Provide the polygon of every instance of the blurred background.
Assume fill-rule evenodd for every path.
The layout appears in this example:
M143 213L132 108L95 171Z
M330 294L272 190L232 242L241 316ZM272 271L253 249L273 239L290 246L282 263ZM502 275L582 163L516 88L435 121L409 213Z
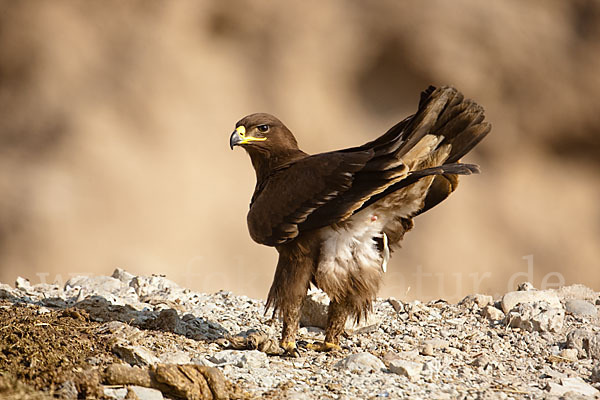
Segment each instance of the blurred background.
M12 284L18 275L35 282L63 283L74 274L109 274L118 266L137 274L162 274L184 286L207 293L222 289L264 299L270 286L277 258L276 250L252 243L244 220L256 179L247 155L241 149L231 152L227 144L235 122L251 112L269 112L281 118L297 137L302 149L311 153L358 145L370 140L416 110L420 91L431 85L452 85L484 106L494 130L464 161L480 163L483 174L464 178L457 192L441 205L415 220L416 225L392 260L380 296L424 300L443 298L453 302L472 292L501 294L527 279L539 288L579 282L600 290L600 2L596 0L478 1L291 1L277 8L267 1L147 2L149 1L0 1L0 281Z

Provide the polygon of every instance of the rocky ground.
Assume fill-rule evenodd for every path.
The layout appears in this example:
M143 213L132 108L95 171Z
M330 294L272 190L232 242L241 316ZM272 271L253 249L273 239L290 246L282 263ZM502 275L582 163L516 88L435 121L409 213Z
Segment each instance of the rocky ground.
M333 399L372 398L459 398L463 399L558 398L600 398L600 293L578 284L554 290L535 290L529 283L497 299L481 294L470 295L456 305L441 300L424 304L417 301L407 303L391 298L376 301L372 318L358 326L348 326L341 352L319 353L303 349L299 358L281 357L276 343L281 323L263 315L264 302L226 292L211 294L195 293L159 276L134 276L118 268L112 276L74 277L62 287L45 284L33 285L19 277L14 288L0 283L0 397L10 399L78 398L91 397L112 399L211 398L329 398ZM322 340L327 300L321 293L310 293L304 312L300 344Z

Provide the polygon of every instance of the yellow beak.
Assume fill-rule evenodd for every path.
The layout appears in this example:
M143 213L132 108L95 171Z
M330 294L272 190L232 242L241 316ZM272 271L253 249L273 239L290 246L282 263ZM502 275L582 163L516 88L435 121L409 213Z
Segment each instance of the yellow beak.
M235 130L230 137L230 147L232 150L234 146L246 144L253 141L264 141L268 138L261 138L250 136L246 136L246 130L245 126L238 126Z

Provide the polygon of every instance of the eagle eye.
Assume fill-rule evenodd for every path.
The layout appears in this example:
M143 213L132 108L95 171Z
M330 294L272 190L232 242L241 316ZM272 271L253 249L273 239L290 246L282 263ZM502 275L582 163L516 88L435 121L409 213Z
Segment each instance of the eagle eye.
M269 129L269 125L263 124L257 126L258 131L262 133L266 133Z

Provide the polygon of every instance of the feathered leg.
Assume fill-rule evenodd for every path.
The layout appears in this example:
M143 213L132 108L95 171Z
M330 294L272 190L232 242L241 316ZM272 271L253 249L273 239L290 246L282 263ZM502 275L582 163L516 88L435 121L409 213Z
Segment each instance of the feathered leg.
M312 277L316 258L314 247L302 240L297 240L294 244L278 246L279 258L274 279L267 300L267 308L274 307L274 314L280 315L283 320L282 338L280 344L287 355L298 356L296 345L296 335L298 330L301 308Z
M309 348L318 351L323 351L340 350L339 341L340 341L340 337L344 332L345 325L347 318L350 314L350 310L346 301L339 302L331 300L328 311L328 319L324 342L312 344Z

